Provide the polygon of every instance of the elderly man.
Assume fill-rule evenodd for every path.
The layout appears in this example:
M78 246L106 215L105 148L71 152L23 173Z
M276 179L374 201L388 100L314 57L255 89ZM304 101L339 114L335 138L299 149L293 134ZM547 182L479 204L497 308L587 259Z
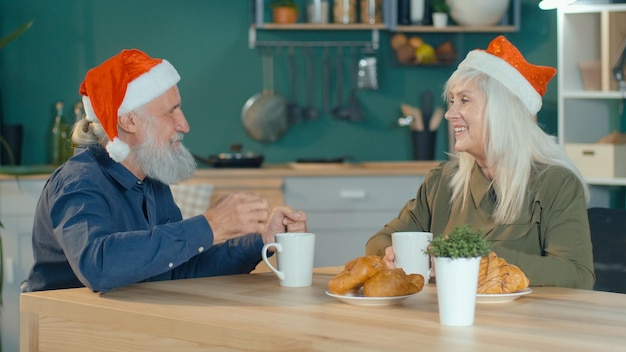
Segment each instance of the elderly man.
M48 180L37 206L33 232L34 265L22 291L33 291L87 286L94 291L105 292L117 287L139 282L233 274L250 272L260 261L263 243L272 242L277 232L306 232L306 214L286 206L276 207L270 212L267 201L253 193L234 193L221 199L200 215L183 220L168 185L190 178L194 173L196 165L192 156L182 143L183 136L191 129L181 109L181 99L177 85L181 77L168 61L152 58L138 50L125 50L88 72L80 88L87 117L75 124L72 139L78 145L73 157L55 171Z

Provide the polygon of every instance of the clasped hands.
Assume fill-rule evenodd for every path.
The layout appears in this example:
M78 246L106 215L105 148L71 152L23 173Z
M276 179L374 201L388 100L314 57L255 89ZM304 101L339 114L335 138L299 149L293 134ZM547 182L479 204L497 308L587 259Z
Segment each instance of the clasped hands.
M270 210L267 200L252 192L235 192L222 197L208 208L204 215L213 230L214 242L219 242L253 233L261 234L264 243L274 242L274 236L279 233L290 232L307 232L306 222L307 217L305 212L295 210L288 206L277 206Z

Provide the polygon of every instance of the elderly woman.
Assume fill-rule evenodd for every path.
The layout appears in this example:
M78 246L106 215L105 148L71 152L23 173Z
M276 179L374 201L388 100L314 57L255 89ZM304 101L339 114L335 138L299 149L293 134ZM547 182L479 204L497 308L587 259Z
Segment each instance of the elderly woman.
M589 194L581 174L559 145L536 124L536 114L540 109L547 84L556 72L554 68L529 64L514 46L501 35L490 43L487 50L472 50L445 84L444 95L448 108L445 117L454 129L456 155L429 172L414 198L409 201L396 217L368 240L365 253L381 255L389 266L393 267L394 254L391 244L391 233L398 231L426 231L436 234L447 234L457 225L468 224L475 229L479 229L493 245L493 250L510 263L518 266L525 272L533 286L558 286L591 289L594 283L592 248L586 206Z

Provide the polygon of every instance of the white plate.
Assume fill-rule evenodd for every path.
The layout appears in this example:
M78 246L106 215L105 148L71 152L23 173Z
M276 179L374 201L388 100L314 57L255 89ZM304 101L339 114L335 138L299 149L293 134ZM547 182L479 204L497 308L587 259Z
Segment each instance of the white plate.
M527 289L512 293L506 294L477 294L476 301L478 303L500 303L509 302L514 300L524 295L531 293L532 291L529 287Z
M383 306L397 304L410 297L418 293L407 295L402 296L382 297L367 297L362 295L362 291L356 294L339 295L326 291L326 294L348 304L366 306Z

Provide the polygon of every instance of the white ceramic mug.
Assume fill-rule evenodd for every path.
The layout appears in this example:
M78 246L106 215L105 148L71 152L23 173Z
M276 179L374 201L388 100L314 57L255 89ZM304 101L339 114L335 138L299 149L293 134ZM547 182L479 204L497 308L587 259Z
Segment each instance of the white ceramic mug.
M275 236L275 242L271 243L265 244L262 250L262 257L267 266L276 274L280 281L280 286L291 287L304 287L311 286L312 280L314 258L315 236L313 233L280 233ZM274 246L276 250L278 269L274 267L268 259L267 254L267 249Z
M392 234L392 245L395 255L395 263L397 267L401 268L408 274L412 274L417 273L423 276L426 283L430 280L430 260L429 255L424 253L431 241L433 236L430 232L396 232Z

